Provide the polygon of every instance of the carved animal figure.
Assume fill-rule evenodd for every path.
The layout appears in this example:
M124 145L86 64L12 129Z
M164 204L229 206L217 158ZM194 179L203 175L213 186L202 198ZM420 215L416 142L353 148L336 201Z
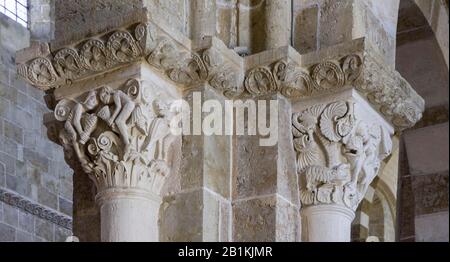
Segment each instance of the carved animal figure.
M332 168L320 166L309 166L305 169L304 173L306 180L306 189L312 192L316 192L317 189L320 185L325 184L333 183L346 180L347 178L347 174L346 170L348 169L348 164L341 164L337 166Z

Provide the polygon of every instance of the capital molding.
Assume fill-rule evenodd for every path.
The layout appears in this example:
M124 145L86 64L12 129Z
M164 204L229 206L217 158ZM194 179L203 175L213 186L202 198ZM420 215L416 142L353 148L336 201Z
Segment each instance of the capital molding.
M214 89L229 98L247 98L279 93L293 100L297 100L339 91L348 88L355 88L400 131L411 127L420 120L424 107L424 101L396 71L377 59L377 53L362 38L312 54L300 55L291 46L267 51L247 57L241 57L227 47L216 37L208 37L196 47L183 36L171 33L151 21L146 21L89 38L56 50L51 50L51 45L45 44L33 46L18 53L17 72L32 85L44 90L69 86L74 83L112 70L131 63L144 62L151 66L155 72L184 90L201 83L207 83Z

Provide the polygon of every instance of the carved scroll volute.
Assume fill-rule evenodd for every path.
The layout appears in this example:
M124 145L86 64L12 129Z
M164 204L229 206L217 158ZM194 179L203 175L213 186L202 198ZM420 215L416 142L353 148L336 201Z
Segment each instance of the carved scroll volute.
M171 116L168 111L169 105L153 97L147 87L141 85L140 81L131 78L120 89L113 89L107 86L100 87L74 100L64 99L57 104L54 112L56 120L62 122L64 127L60 131L60 140L71 159L77 159L79 164L95 183L99 191L110 188L138 188L146 190L158 195L171 169L169 165L168 159L174 138L170 132L169 125Z
M382 160L389 155L392 145L390 134L377 122L367 122L367 119L356 119L352 101L346 102L338 102L316 105L293 115L293 136L294 148L297 153L297 170L303 185L300 193L302 204L306 206L322 204L342 204L354 210L363 198L368 186L377 174Z

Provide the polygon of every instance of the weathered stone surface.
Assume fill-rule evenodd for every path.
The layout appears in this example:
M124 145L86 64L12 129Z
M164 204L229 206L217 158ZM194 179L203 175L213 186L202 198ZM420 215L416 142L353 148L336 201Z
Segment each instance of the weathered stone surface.
M18 216L18 210L15 208L9 205L4 205L3 208L3 217L4 215L3 221L7 224L13 227L17 228L19 219Z
M449 137L448 135L449 127L448 123L432 126L410 131L405 136L405 140L409 163L410 175L422 175L440 173L449 169L448 157L449 145L448 141ZM428 138L426 142L423 141L424 138ZM433 158L433 162L429 160ZM426 158L422 156L427 156Z
M54 231L55 225L52 223L48 221L41 219L37 219L39 218L35 219L35 231L37 236L42 238L48 241L53 241Z
M294 18L294 48L302 54L314 51L318 48L318 21L319 17L318 6L314 5L306 8L299 2L295 2L294 8L294 12L296 15Z
M161 210L160 219L161 223L160 234L160 240L172 242L187 241L197 242L203 240L202 236L203 218L203 190L196 190L193 191L165 197L161 206Z
M232 202L233 214L233 241L242 242L268 242L276 240L276 232L277 202L276 195L271 195L265 197L241 200Z
M16 230L12 227L6 224L2 223L0 223L0 241L10 242L15 241L15 238Z
M449 242L449 211L446 212L440 212L426 215L422 215L415 218L415 223L416 241L421 242Z

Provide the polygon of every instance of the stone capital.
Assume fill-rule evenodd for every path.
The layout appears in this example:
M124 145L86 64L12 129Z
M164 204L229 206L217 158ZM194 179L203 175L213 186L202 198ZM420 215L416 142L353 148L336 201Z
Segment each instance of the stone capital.
M154 195L158 196L165 179L170 173L171 146L176 138L169 131L170 114L167 102L153 96L148 85L143 84L137 79L129 79L114 89L109 86L95 86L89 91L78 96L59 100L54 109L54 129L59 141L65 149L66 158L76 158L68 163L79 164L85 173L89 175L94 182L99 192L113 188L131 188L145 190Z
M293 139L294 147L297 153L297 172L301 180L300 198L303 206L323 204L340 204L355 210L365 194L369 185L378 173L382 161L392 153L392 142L391 137L395 130L354 90L349 90L341 94L303 103L297 107L292 119L293 129Z

